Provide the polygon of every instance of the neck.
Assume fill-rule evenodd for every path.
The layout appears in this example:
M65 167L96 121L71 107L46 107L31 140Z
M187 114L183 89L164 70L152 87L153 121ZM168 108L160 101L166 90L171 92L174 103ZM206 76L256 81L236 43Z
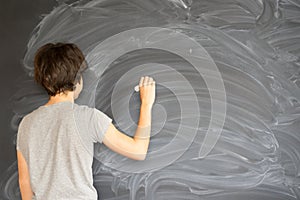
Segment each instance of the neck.
M48 103L45 105L49 105L61 102L70 102L74 103L74 92L67 92L65 93L60 93L54 96L50 96Z

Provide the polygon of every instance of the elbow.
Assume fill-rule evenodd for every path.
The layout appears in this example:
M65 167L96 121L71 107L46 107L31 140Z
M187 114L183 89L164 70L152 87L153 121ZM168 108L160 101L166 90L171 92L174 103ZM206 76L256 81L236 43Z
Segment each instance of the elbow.
M146 153L142 153L140 154L135 154L135 155L131 157L131 159L139 161L142 161L146 159Z
M135 152L134 154L134 158L132 159L141 161L144 160L145 160L148 152L149 140L148 141L145 145L145 143L141 143L138 145L136 147L134 151Z
M138 161L142 161L146 159L146 154L142 155L140 155L137 159Z
M136 160L141 161L145 160L147 155L149 143L149 139L148 142L145 143L143 140L142 142L140 141L136 142L133 149L132 150L130 154L131 159L132 159Z
M136 153L131 154L131 159L136 160L137 160L141 161L146 159L147 154L147 150L142 150L144 151L138 150L140 151L136 151Z

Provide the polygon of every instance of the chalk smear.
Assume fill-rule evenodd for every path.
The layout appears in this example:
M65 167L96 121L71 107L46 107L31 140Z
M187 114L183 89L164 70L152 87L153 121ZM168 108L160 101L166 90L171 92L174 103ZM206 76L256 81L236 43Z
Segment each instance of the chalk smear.
M28 77L22 84L22 89L14 94L14 110L16 114L11 123L16 130L18 123L23 116L45 102L47 96L32 82L33 56L38 47L48 42L68 41L78 44L87 57L89 68L84 75L84 90L77 103L96 107L112 117L116 126L129 135L134 133L139 111L139 93L133 92L140 75L150 72L157 81L157 97L153 112L153 128L149 150L149 156L145 162L134 161L114 153L102 145L95 145L95 157L93 169L95 186L99 192L99 199L212 199L216 200L235 199L300 199L300 181L299 177L300 155L300 88L299 67L300 7L296 0L273 1L269 0L245 1L217 1L151 0L103 0L99 1L80 1L69 5L62 3L43 18L30 39L24 61L24 66ZM213 114L219 117L225 112L220 106L224 101L219 90L210 91L205 78L215 79L213 74L201 75L194 65L182 56L166 49L180 45L179 51L184 49L185 54L202 55L184 40L173 41L175 31L193 39L201 45L212 59L221 75L226 95L226 114L223 129L217 128L223 123L217 120L210 130L221 131L215 145L203 156L199 156L199 151L205 140ZM160 27L171 31L163 37L158 37L149 40L165 48L156 49L146 45L147 40L129 35L123 38L122 43L102 42L120 33L146 27ZM2 180L1 189L3 199L18 199L16 164L7 170L7 176ZM118 55L128 45L140 47ZM204 55L201 60L203 66L208 66ZM212 93L216 104L213 108ZM168 158L174 158L162 166ZM104 64L110 58L113 62ZM182 102L189 106L181 107Z

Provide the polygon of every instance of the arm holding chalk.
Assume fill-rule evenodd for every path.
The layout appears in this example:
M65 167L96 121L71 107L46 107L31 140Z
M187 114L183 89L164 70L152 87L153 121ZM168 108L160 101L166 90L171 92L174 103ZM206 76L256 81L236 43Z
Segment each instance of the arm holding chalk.
M104 136L103 142L107 147L116 152L120 154L135 160L145 160L148 149L150 139L151 127L151 116L152 108L155 98L155 81L151 77L145 76L147 77L141 77L139 85L140 96L141 100L140 115L137 129L133 138L128 136L116 129L114 125L111 123L108 129Z

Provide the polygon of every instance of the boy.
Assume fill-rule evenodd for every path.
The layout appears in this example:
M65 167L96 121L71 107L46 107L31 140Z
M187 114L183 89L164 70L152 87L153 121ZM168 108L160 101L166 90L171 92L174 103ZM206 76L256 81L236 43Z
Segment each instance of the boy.
M75 104L74 101L79 95L82 89L83 82L81 73L86 67L84 55L75 44L65 43L50 43L41 47L36 53L34 62L35 80L44 87L49 95L49 101L45 104L24 117L19 126L17 141L17 156L18 162L19 182L21 194L23 200L35 199L39 200L68 199L97 200L97 191L93 186L92 168L93 154L93 143L102 142L109 148L114 151L135 160L144 160L148 149L149 143L151 124L151 112L155 97L155 83L151 77L141 77L139 85L141 102L139 122L134 137L130 137L118 131L112 123L112 119L97 109Z

